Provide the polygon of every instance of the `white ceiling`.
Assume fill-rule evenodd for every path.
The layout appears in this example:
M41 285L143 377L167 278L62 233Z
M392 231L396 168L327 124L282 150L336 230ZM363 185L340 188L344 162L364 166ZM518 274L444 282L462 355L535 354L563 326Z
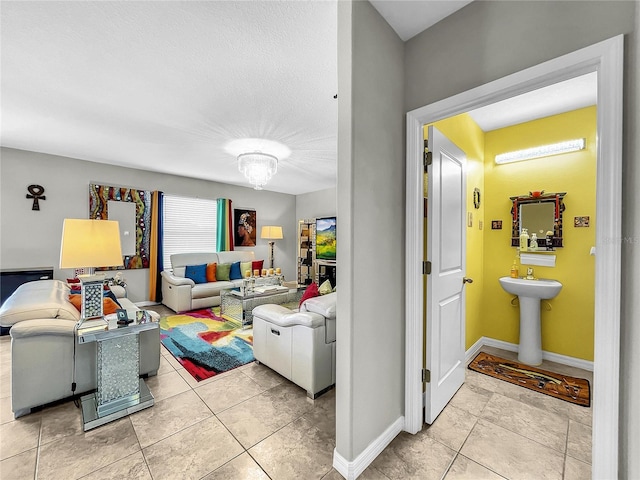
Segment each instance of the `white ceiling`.
M1 2L1 142L3 146L246 186L233 154L240 138L259 138L279 142L290 149L290 156L280 159L278 172L264 189L293 195L335 187L337 165L337 47L337 10L335 0L319 1L99 2ZM414 35L470 2L465 1L382 1L372 2L403 40ZM527 106L505 106L484 116L492 120L515 110L524 112ZM574 89L559 95L544 94L557 109ZM538 108L535 115L547 116Z

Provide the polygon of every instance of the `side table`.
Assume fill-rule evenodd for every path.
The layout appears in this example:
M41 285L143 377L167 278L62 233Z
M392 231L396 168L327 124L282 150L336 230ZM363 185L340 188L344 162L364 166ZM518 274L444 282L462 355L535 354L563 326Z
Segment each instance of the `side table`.
M104 320L86 321L77 330L77 343L97 342L96 352L97 391L81 397L84 432L153 405L154 399L143 379L139 378L139 335L142 331L159 328L159 324L147 311L128 311L129 317L135 321L126 326L117 325L117 318L115 314L105 316Z

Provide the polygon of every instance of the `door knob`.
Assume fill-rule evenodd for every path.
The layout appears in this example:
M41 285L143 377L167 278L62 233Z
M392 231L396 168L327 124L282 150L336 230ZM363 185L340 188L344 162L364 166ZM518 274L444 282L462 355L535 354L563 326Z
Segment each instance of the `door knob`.
M463 277L463 284L466 283L473 283L473 279L465 277Z

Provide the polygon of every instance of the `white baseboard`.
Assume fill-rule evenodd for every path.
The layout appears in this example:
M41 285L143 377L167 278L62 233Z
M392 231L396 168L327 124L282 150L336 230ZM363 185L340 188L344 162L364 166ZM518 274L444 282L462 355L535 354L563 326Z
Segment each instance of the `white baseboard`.
M465 356L465 360L467 364L474 358L480 350L482 346L488 346L514 352L518 352L518 345L511 343L486 337L482 337L468 349ZM542 351L543 360L551 361L565 365L582 369L593 372L593 361L589 361L577 358L546 351Z
M404 417L402 416L395 421L376 439L367 446L363 452L350 462L343 457L334 448L333 467L347 480L355 480L373 461L404 428Z

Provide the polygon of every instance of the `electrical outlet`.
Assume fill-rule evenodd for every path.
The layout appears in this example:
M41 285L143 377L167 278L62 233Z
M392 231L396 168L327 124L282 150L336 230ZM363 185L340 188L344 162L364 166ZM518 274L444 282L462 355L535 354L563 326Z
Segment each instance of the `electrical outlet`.
M468 212L468 218L467 223L468 227L472 227L473 225L473 216L472 212Z

